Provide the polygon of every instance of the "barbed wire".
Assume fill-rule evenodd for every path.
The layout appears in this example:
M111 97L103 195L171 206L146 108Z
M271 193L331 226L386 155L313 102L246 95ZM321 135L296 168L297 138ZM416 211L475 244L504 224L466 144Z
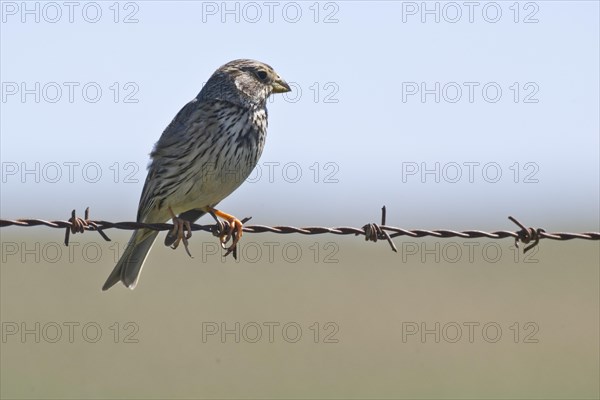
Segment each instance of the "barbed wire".
M477 230L458 231L445 229L428 230L424 229L406 229L386 225L386 207L382 206L381 224L369 223L360 228L352 227L305 227L283 226L243 225L243 232L254 233L298 234L309 235L329 234L340 235L362 235L368 241L386 240L393 251L398 252L392 239L401 236L408 236L414 238L418 238L430 236L440 238L479 238L498 239L513 238L518 249L519 243L530 244L524 248L524 254L537 245L541 239L564 240L582 239L587 240L600 240L600 232L571 233L563 232L547 232L541 228L527 227L515 218L511 216L507 217L521 229L514 231L501 230L492 232ZM106 242L111 240L103 231L107 229L135 230L143 228L159 231L172 230L175 225L166 223L112 222L101 220L90 220L88 207L85 211L84 218L77 217L74 209L68 221L60 220L49 221L40 219L18 219L14 220L0 219L0 227L16 226L25 227L43 226L66 230L64 243L68 247L70 235L87 231L97 231ZM210 232L215 236L231 238L235 239L236 235L235 229L226 221L218 221L214 224L206 225L190 224L191 231L203 231ZM227 251L226 255L232 253L236 258L236 247ZM251 218L244 218L241 223L247 222Z

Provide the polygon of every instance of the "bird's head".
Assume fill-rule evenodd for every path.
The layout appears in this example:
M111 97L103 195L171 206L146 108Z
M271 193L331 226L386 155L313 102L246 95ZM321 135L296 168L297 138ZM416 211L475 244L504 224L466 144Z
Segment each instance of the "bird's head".
M199 95L199 99L207 99L228 101L243 106L263 106L267 98L273 93L285 93L291 90L288 84L275 72L273 68L266 64L258 61L246 59L238 59L230 62L220 67L211 77L202 90Z

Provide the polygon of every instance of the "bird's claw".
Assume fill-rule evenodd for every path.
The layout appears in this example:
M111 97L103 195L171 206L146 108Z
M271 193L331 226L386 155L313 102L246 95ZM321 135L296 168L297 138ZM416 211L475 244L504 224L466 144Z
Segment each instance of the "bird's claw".
M213 235L218 237L222 248L226 250L225 257L232 253L234 258L237 259L237 244L242 236L243 234L243 224L250 220L252 217L246 217L240 221L240 220L233 216L222 212L211 207L208 212L215 220L217 224L213 230ZM227 243L232 239L232 244L227 247ZM225 221L220 221L217 217L221 217Z
M243 232L243 223L238 219L234 217L233 219L227 221L229 226L219 235L219 238L222 248L227 250L225 256L226 256L235 250L237 244L242 236ZM232 244L227 247L226 244L232 239Z
M176 217L173 213L172 219L174 226L170 235L178 237L175 241L171 246L172 249L176 249L179 245L182 241L186 252L188 256L192 257L188 245L188 239L190 239L192 235L191 226L190 222L186 220Z

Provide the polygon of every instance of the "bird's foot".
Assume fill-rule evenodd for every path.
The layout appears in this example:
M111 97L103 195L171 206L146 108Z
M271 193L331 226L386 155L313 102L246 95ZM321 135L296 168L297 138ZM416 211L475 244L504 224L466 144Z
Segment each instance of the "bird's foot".
M221 218L228 222L229 228L220 233L219 238L222 247L227 250L226 255L234 251L238 242L243 234L243 222L237 218L229 214L223 212L214 208L210 208L209 213L218 221L217 217ZM230 241L228 240L232 240L232 244L228 247L225 245Z
M176 249L181 241L183 242L186 252L191 258L192 256L188 247L188 240L192 235L191 226L190 221L176 217L170 206L168 209L171 215L172 223L173 221L174 226L170 234L177 238L171 246L172 249Z

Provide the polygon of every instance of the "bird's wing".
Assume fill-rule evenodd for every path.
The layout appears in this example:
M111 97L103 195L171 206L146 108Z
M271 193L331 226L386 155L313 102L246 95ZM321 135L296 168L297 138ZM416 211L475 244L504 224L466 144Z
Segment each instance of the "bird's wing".
M218 124L217 107L212 107L212 103L218 101L199 101L195 99L188 103L181 109L162 133L151 154L152 161L148 168L148 173L140 199L137 217L138 221L151 221L153 212L162 208L161 202L165 199L176 189L182 169L182 160L193 159L190 155L198 144L204 140L204 136L211 124Z
M148 167L148 172L139 202L137 220L142 221L146 220L153 209L161 205L156 203L162 199L161 192L164 188L159 183L169 174L168 161L177 158L181 153L186 151L186 144L189 144L189 139L185 139L189 134L189 129L200 130L204 129L201 126L203 118L203 107L201 107L197 99L193 99L184 106L177 114L165 129L150 155L152 160Z

